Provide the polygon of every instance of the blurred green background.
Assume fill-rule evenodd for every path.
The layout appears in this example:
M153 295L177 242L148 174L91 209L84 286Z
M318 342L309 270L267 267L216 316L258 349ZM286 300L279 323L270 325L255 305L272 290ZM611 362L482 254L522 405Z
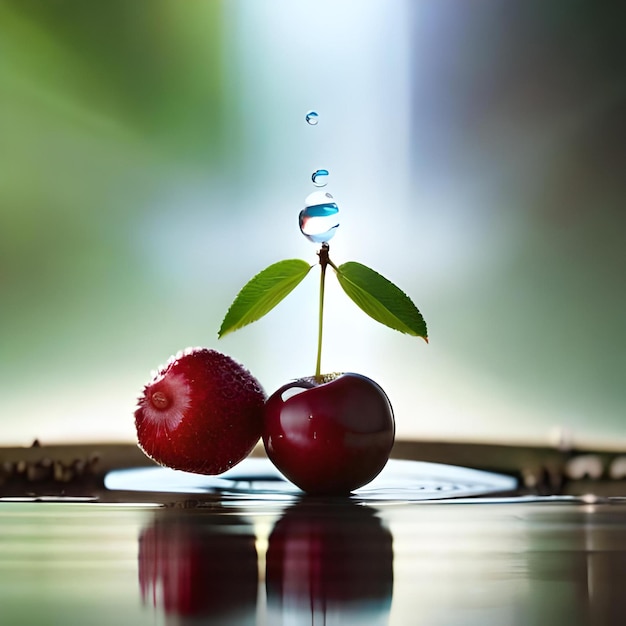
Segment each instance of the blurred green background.
M623 445L626 440L625 216L626 182L626 5L621 2L510 0L345 0L341 2L114 0L96 4L77 0L0 0L0 444L86 440L134 440L134 403L151 370L188 345L205 345L227 352L247 366L270 392L291 378L314 373L318 280L312 276L262 321L217 342L217 329L236 292L252 275L276 260L295 257L315 261L315 246L300 235L296 217L312 187L309 175L320 166L330 171L328 188L341 208L341 226L330 247L334 262L362 261L404 288L429 323L430 345L387 329L366 318L329 279L323 368L328 371L359 371L381 382L395 406L399 437L547 442L565 438L595 444ZM320 124L310 128L303 119L309 108L320 112Z

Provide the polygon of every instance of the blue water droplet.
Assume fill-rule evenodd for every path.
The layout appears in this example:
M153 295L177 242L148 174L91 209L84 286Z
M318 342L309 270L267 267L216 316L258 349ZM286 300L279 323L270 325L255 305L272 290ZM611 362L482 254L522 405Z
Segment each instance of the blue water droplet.
M326 186L329 174L328 170L324 169L318 169L312 174L311 178L314 185L318 187L322 187Z
M315 111L309 111L306 115L305 120L306 118L306 122L310 125L317 125L319 120L319 116L317 112Z
M299 223L302 234L314 243L324 243L329 241L334 235L339 225L338 213L339 209L331 194L318 191L309 195L305 201L305 208L299 213Z

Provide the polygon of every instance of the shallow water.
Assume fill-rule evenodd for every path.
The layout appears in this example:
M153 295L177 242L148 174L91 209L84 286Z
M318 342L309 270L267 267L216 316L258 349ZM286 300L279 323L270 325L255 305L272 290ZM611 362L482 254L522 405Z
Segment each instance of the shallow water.
M141 493L141 504L131 491L120 492L117 503L3 501L0 505L0 623L10 625L52 624L338 624L445 625L620 624L626 605L623 590L626 579L626 504L619 500L589 504L573 498L525 499L486 497L436 500L386 497L382 486L377 495L339 499L302 498L296 493L273 493L269 475L267 484L251 493L199 493L167 505L163 493Z

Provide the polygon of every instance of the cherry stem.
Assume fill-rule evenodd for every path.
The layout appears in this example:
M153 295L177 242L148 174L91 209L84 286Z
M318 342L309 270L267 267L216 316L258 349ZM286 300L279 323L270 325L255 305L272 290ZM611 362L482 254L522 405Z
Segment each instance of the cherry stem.
M318 337L317 356L315 377L318 382L321 378L321 359L322 347L323 325L324 294L325 288L325 278L326 268L329 264L334 267L329 258L329 247L328 243L323 243L318 253L319 261L321 267L320 286L319 308Z

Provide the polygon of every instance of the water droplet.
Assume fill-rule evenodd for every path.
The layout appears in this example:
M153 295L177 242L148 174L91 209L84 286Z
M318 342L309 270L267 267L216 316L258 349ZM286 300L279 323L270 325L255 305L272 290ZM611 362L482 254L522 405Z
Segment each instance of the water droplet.
M318 169L313 173L311 177L312 181L315 186L320 187L326 186L329 174L328 170L324 169Z
M315 111L309 111L306 115L305 120L306 118L306 122L310 125L317 125L319 120L319 116L317 112Z
M308 390L308 387L290 387L282 392L280 396L282 401L285 402L291 398L303 392Z
M299 222L301 233L314 243L321 243L328 242L334 235L339 225L338 213L339 209L331 194L318 191L309 195L305 201L305 208L299 213Z

